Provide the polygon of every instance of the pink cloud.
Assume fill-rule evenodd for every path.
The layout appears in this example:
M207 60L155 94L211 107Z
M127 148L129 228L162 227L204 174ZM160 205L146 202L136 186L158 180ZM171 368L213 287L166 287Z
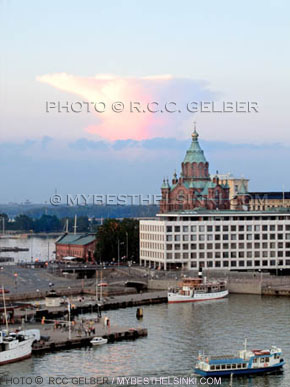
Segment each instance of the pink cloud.
M155 76L150 76L139 78L125 78L116 76L100 74L93 77L83 77L62 73L55 74L48 74L36 77L38 81L45 83L55 88L78 96L78 98L71 101L102 102L106 104L105 112L101 113L95 112L92 106L90 110L97 121L83 129L88 133L97 135L108 140L127 139L141 140L156 137L177 137L176 128L184 119L184 114L156 113L150 113L147 109L147 104L156 100L162 106L165 102L172 101L183 107L190 99L202 97L210 93L206 88L204 84L188 79L176 79L169 75ZM112 104L119 101L124 104L124 111L120 113L113 112ZM132 102L138 102L142 108L142 112L130 111ZM151 106L155 109L155 104Z

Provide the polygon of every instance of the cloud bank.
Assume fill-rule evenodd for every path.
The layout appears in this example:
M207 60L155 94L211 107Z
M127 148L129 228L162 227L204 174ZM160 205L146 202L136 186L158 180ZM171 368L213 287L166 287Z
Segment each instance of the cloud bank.
M91 134L110 141L131 139L136 140L143 140L158 137L166 137L183 138L188 137L189 131L188 122L194 120L194 114L186 111L186 104L191 101L213 100L217 95L209 89L207 82L189 79L175 78L169 75L125 78L113 75L106 75L100 74L93 77L82 77L65 73L55 73L38 76L37 81L47 84L57 89L76 96L71 102L81 101L90 102L104 102L107 106L103 113L95 112L93 108L91 113L86 113L93 115L93 123L82 129L84 133ZM160 108L168 102L174 102L181 112L172 113L164 112L152 113L147 110L147 103L158 102ZM114 112L111 107L113 103L119 101L125 104L125 110L121 113ZM132 103L140 103L141 112L131 111ZM155 103L151 107L156 108Z

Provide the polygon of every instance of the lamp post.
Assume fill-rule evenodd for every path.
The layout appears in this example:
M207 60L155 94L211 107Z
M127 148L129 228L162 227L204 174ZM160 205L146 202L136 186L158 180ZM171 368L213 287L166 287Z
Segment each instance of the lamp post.
M126 232L126 257L128 262L128 257L129 259L128 254L128 232Z
M118 266L120 266L120 245L123 244L124 244L124 242L120 242L119 237L118 240Z
M118 238L118 268L120 264L120 242Z
M71 304L69 298L68 300L68 326L69 330L68 335L69 340L71 340Z

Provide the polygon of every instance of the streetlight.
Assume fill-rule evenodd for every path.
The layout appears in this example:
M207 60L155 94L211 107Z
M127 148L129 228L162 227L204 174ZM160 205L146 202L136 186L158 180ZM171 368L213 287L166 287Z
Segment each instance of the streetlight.
M15 282L15 286L17 289L17 280L18 274L16 273L14 273Z
M123 244L125 243L123 242L121 242L121 244L119 238L118 240L118 266L120 266L120 245Z
M127 261L128 263L128 257L129 259L128 254L128 232L126 232L126 255Z

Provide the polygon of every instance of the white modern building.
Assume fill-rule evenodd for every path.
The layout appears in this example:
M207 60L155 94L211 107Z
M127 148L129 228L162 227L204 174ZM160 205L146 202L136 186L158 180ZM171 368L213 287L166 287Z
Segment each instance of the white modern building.
M260 270L290 272L290 211L286 209L263 211L252 211L214 210L196 209L196 211L183 211L158 214L154 220L140 220L140 262L142 266L167 270L180 268L197 270L200 266L206 269L225 270Z

